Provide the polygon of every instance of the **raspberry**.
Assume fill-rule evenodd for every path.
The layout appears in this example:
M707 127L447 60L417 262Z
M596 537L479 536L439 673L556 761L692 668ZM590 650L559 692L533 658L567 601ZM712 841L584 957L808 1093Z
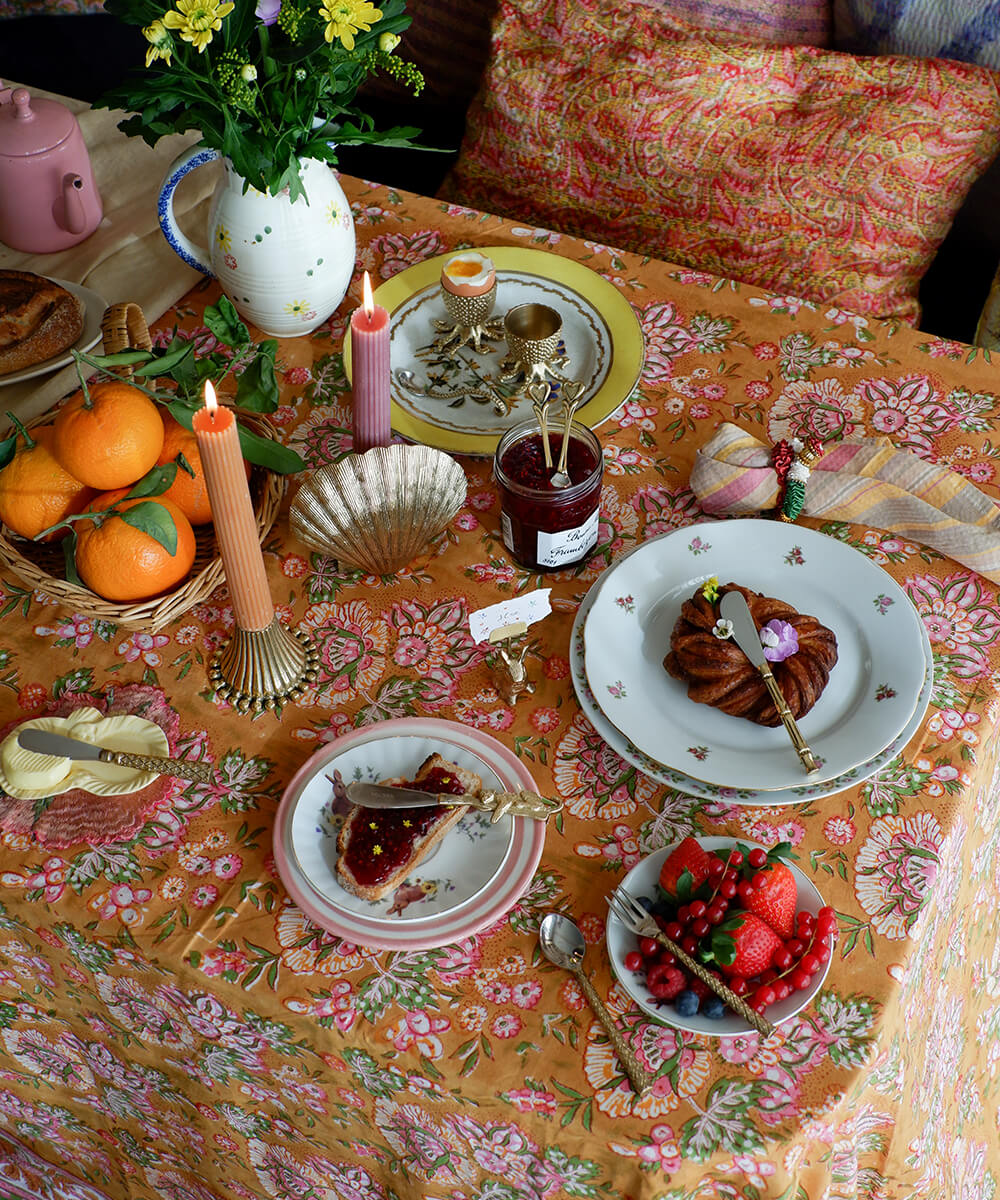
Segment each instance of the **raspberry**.
M683 973L675 967L660 963L651 965L647 973L647 987L654 999L667 1001L671 1000L683 990L686 981Z

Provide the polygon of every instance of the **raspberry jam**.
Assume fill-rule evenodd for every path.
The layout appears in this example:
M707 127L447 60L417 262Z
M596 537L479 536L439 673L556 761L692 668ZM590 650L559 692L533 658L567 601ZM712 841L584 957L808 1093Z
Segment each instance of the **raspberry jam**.
M363 886L377 886L392 874L411 856L415 841L426 834L446 810L442 805L417 808L379 809L360 808L351 818L352 826L344 860L356 880ZM439 794L462 795L466 789L456 775L441 768L434 768L418 782L404 782L400 786Z
M572 423L566 463L571 485L562 489L553 488L550 481L554 468L546 468L541 434L537 423L533 420L518 424L506 432L499 443L494 460L494 475L501 491L501 521L504 544L519 564L539 571L558 570L582 561L597 543L603 458L599 441L590 429L576 422ZM553 462L558 462L562 441L562 432L549 431L549 440Z

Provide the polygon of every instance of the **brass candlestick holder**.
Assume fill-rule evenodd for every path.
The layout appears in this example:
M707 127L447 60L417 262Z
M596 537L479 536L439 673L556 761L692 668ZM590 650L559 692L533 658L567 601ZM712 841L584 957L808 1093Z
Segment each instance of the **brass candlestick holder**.
M318 675L319 654L310 636L301 630L291 630L275 618L263 630L253 631L238 627L225 645L214 654L209 669L209 677L219 698L228 702L241 713L258 713L298 699Z

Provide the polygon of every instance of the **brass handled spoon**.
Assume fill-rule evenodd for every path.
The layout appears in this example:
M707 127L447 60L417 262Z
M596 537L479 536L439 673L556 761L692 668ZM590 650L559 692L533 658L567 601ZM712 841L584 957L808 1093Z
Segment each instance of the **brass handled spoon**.
M545 381L538 381L528 385L525 390L539 423L541 434L545 467L550 470L553 465L548 428L548 417L549 409L555 401L552 392L551 385Z
M590 1005L609 1037L619 1060L636 1094L640 1095L652 1085L654 1078L641 1064L619 1029L588 977L583 973L582 966L585 950L585 941L579 928L571 919L561 913L551 913L542 920L539 931L541 949L549 961L573 974Z
M557 489L563 489L570 486L572 481L567 469L568 454L573 417L581 402L584 386L581 381L568 381L562 385L562 397L564 410L562 439L559 459L555 472L550 478L551 485Z

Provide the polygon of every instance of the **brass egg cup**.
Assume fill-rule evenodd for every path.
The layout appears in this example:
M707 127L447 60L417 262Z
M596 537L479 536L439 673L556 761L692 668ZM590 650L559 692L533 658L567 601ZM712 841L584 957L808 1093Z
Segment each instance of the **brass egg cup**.
M448 317L448 321L434 320L435 328L440 335L435 341L435 348L440 352L454 351L465 345L470 345L478 352L490 352L493 348L488 342L502 340L504 336L503 321L499 318L491 318L496 299L497 286L495 281L488 291L476 296L460 296L441 286L441 297Z
M562 335L562 318L557 311L546 305L532 302L518 305L508 311L503 322L509 354L500 366L500 379L504 382L521 377L526 385L535 382L543 382L554 375L554 368L564 367L568 360L557 352Z

